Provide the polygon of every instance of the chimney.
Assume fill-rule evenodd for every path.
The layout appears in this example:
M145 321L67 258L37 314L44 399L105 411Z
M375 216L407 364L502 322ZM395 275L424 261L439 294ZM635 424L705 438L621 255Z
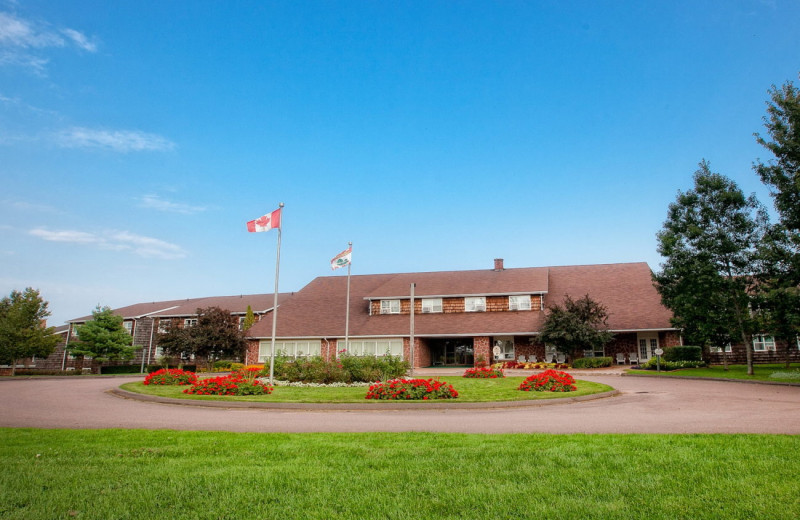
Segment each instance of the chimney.
M503 259L501 258L498 258L494 259L494 270L496 271L500 271L504 270Z

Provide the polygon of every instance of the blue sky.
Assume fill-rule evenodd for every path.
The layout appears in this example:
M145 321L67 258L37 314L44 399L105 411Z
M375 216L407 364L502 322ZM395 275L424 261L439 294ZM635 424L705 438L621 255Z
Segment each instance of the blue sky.
M678 190L688 190L700 159L772 205L750 164L769 157L752 136L761 130L769 86L796 79L800 68L800 3L793 1L382 2L28 1L0 1L0 294L33 285L50 303L52 325L87 314L97 303L116 307L144 301L273 291L276 232L247 234L245 223L284 204L280 290L297 290L317 276L331 274L328 261L353 241L353 274L491 268L497 256L513 267L645 261L657 270L656 235Z

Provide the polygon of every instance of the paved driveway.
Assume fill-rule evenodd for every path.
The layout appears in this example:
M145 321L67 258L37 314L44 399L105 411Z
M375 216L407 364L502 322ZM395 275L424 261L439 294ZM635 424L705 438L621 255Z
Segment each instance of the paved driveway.
M578 377L608 384L622 391L619 396L585 402L549 406L506 409L464 409L397 411L313 411L211 408L142 402L116 397L106 392L125 382L141 379L137 377L0 380L0 427L75 428L125 428L232 431L243 432L348 432L415 431L477 433L771 433L800 434L800 387L659 378L628 377L607 374Z

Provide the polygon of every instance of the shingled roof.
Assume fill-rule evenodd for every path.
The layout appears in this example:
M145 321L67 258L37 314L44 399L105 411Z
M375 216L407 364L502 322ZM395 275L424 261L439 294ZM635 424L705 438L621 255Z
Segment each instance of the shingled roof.
M652 284L650 269L646 263L524 268L492 270L359 275L351 276L350 319L350 337L409 336L409 315L369 315L369 299L409 298L411 282L416 283L415 293L417 297L437 296L545 293L545 304L562 303L567 294L576 300L586 294L608 307L610 328L617 331L638 330L671 330L670 312L660 304L660 298ZM317 277L279 308L276 337L284 338L336 338L344 336L345 322L346 276ZM415 333L420 336L529 335L538 333L544 318L542 311L520 312L430 313L415 314ZM272 320L261 320L250 329L248 335L255 338L269 338L272 333Z
M274 293L261 294L226 296L207 297L140 303L113 309L114 314L120 315L125 319L130 319L148 317L160 317L164 318L190 316L195 316L197 308L205 308L214 306L229 310L233 314L245 314L248 305L250 305L254 313L262 314L272 310L274 302ZM279 293L278 304L281 305L291 297L293 293ZM68 322L84 322L93 318L91 314L83 317L74 319Z

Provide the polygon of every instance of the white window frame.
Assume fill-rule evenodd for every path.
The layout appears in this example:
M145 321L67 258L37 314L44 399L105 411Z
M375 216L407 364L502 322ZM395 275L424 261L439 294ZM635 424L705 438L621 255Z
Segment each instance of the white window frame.
M715 346L711 346L710 348L710 352L713 353L722 353L723 349L721 347ZM732 345L729 343L725 345L724 350L725 353L732 353Z
M422 313L443 313L443 302L442 298L423 298L421 306Z
M183 324L184 328L192 327L197 325L199 319L195 318L186 318L183 320Z
M377 338L373 339L365 339L349 340L349 345L345 347L343 338L338 341L342 347L337 354L337 358L343 349L349 355L359 357L383 357L387 355L395 356L403 358L403 340L396 338Z
M509 295L509 311L530 311L532 308L531 295Z
M753 350L757 352L776 351L776 346L775 341L773 336L764 334L757 334L759 335L754 335L752 340L753 344Z
M478 296L476 297L465 297L464 301L465 305L465 312L486 312L486 296Z
M161 333L166 333L170 327L172 323L172 319L170 318L160 318L159 321L158 328L158 332Z
M293 339L275 341L275 354L294 359L304 359L321 356L321 340L305 339L294 340ZM268 362L270 356L271 340L260 340L258 358L259 363Z
M132 335L134 323L132 320L124 320L122 324L126 331L129 335Z
M401 314L401 305L399 299L393 299L391 300L380 300L380 314Z
M238 326L239 330L243 330L245 319L246 321L246 316L239 316L238 319Z

